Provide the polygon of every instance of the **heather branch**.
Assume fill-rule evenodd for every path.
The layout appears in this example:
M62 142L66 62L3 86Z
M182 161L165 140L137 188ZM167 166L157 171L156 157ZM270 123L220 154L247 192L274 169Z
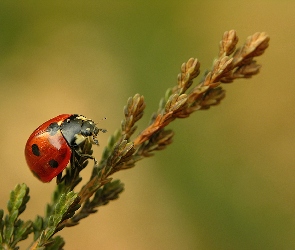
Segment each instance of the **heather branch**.
M135 124L143 115L143 111L145 107L144 98L138 94L137 94L132 98L131 96L128 100L127 104L124 108L124 114L125 118L122 120L121 125L122 136L125 135L124 139L128 140L135 131L137 127L136 128Z
M200 64L198 60L193 58L190 58L187 62L182 64L181 67L181 71L178 75L177 80L178 78L178 85L173 88L174 89L173 93L179 92L177 93L181 94L185 93L187 89L189 89L193 82L193 79L197 77L199 75L200 71Z
M31 232L33 231L32 226L33 223L30 221L23 222L19 217L26 208L26 205L30 198L29 193L29 188L24 184L18 184L15 188L10 194L10 198L7 205L8 214L4 218L4 211L0 208L0 249L16 249L19 247L16 247L19 241L26 239Z
M225 56L229 56L230 55L235 51L238 40L239 40L235 30L229 30L231 31L226 31L223 36L221 42L220 40L219 49L219 57Z
M129 162L129 167L133 166L130 161L135 150L133 142L129 142L129 139L136 129L137 128L135 124L143 115L143 113L145 106L144 98L138 94L134 95L136 96L128 98L127 104L124 108L124 118L121 122L121 130L115 132L113 136L110 137L108 144L104 150L102 158L99 164L93 168L93 171L89 182L80 190L79 195L81 198L81 204L86 201L104 185L108 183L112 180L109 176L118 171L125 166L125 162Z
M254 57L262 55L267 47L269 46L269 36L264 32L257 32L253 35L248 37L244 45L234 53L234 61L233 63L235 67L239 66L244 63L245 63L247 59L251 59Z
M156 150L162 150L172 143L174 132L166 128L171 122L178 118L186 118L196 111L208 109L212 106L218 105L225 96L225 91L222 87L222 83L230 83L240 78L249 78L258 73L261 67L253 58L263 54L269 43L269 36L264 32L258 32L247 38L245 44L240 48L236 49L238 38L236 31L232 30L224 33L219 45L218 57L214 60L212 69L206 72L202 80L193 87L194 79L200 74L200 62L195 58L191 58L181 65L180 72L177 77L177 84L173 87L168 89L160 102L158 110L153 114L148 126L132 141L131 137L137 129L136 123L142 118L145 107L144 97L138 94L129 98L124 110L124 117L121 123L121 127L110 138L99 163L92 155L92 143L88 140L80 145L81 153L73 154L71 161L71 167L67 168L65 176L59 175L57 179L58 184L53 196L52 203L47 206L45 218L39 216L33 221L24 222L17 218L24 210L29 199L28 189L24 184L19 186L12 192L8 206L9 214L4 217L4 211L0 209L0 246L10 249L16 248L17 243L27 237L29 233L34 232L34 240L30 249L62 249L64 242L59 236L53 238L56 232L64 228L76 225L84 218L97 211L98 207L108 204L111 200L115 200L124 189L124 185L118 180L113 181L111 176L118 171L134 167L136 162L146 157L152 156ZM82 179L79 174L87 165L89 159L93 159L95 164L90 179L77 193L73 191Z
M111 138L104 152L103 157L99 165L94 168L90 181L83 187L79 193L81 200L81 204L86 201L104 185L108 184L111 180L110 176L117 171L133 167L137 161L152 155L154 151L163 149L172 142L172 138L174 134L172 130L166 130L166 126L177 118L185 118L195 111L207 109L214 105L218 105L225 96L225 92L220 85L224 82L231 82L236 79L241 78L248 78L257 73L260 67L252 58L261 55L268 45L269 37L264 33L256 33L248 38L244 46L240 49L235 50L238 39L235 31L230 31L224 33L220 46L219 57L214 61L212 69L207 72L203 80L197 85L190 90L194 79L199 75L200 69L200 64L198 60L194 58L190 58L187 62L181 65L181 71L177 78L177 85L172 88L167 90L165 96L160 102L158 111L153 115L149 126L140 133L135 139L133 143L128 141L137 128L135 124L142 117L145 106L144 98L138 94L128 100L127 104L124 108L124 118L121 123L121 130L115 133Z
M102 162L100 166L96 167L95 168L91 178L89 182L80 190L79 195L81 198L80 204L81 204L91 197L99 188L108 183L112 180L109 176L118 171L123 167L125 162L127 162L131 159L134 152L135 151L133 143L127 141L123 139L118 143L114 147L110 155L106 161Z
M151 123L134 141L134 146L139 146L143 143L151 138L153 134L159 132L171 122L177 118L183 118L187 117L193 112L197 110L208 109L210 106L219 104L221 100L225 97L225 92L219 85L222 83L228 83L240 78L248 78L259 72L260 67L252 58L262 55L268 46L269 36L264 32L258 32L253 35L248 37L245 44L239 49L235 50L238 39L235 30L225 32L219 44L219 57L214 61L212 70L206 73L203 81L195 87L188 94L184 93L191 87L193 80L199 73L199 69L200 65L197 59L191 58L181 66L181 72L178 76L178 84L166 93L170 93L170 95L160 102L160 106L159 110L152 118ZM229 56L233 54L233 58Z

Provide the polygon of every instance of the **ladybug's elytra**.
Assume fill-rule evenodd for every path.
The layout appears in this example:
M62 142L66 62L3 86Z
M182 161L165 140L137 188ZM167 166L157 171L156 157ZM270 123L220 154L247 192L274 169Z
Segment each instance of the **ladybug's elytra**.
M49 120L41 125L32 133L27 142L25 148L25 157L29 167L35 176L43 182L49 182L66 168L72 156L73 150L78 150L79 146L86 138L90 139L91 143L98 145L96 137L98 133L101 129L97 128L95 123L91 120L81 115L75 114L63 114Z

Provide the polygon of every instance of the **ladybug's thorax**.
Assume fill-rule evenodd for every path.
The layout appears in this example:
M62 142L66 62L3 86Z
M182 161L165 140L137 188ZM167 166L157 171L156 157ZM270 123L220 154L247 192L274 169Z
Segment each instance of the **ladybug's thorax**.
M77 146L83 142L84 142L87 137L90 137L92 142L96 144L97 144L97 142L96 137L99 131L99 129L98 129L93 121L83 116L75 114L64 120L60 126L61 134L62 132L63 136L71 148Z

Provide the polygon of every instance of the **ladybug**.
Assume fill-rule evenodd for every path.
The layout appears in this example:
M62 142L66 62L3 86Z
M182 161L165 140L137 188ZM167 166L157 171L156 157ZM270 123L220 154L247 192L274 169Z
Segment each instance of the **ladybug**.
M91 143L98 145L96 137L99 131L102 131L102 129L97 128L95 123L90 119L78 114L62 114L47 121L41 125L32 133L27 141L25 148L25 155L26 161L30 169L37 178L43 182L50 182L55 177L62 173L69 163L75 150L79 155L79 145L89 138Z

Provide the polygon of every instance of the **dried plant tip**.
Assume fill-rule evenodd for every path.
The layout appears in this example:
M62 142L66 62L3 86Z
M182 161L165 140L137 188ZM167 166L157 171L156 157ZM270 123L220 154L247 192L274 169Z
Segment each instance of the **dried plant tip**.
M124 108L124 113L125 117L130 117L128 116L133 115L133 117L136 113L135 119L136 117L135 122L141 118L142 114L142 112L144 109L145 108L144 97L138 94L137 93L134 97L130 97L127 102L127 104Z
M198 76L198 75L200 71L200 64L198 60L199 59L191 58L190 58L186 64L186 71L191 75L191 79L192 79Z
M270 39L268 35L264 32L258 32L248 38L250 42L250 47L253 47L254 49L254 51L252 53L252 57L259 56L263 54L265 50L269 45L269 41Z
M194 88L188 96L187 105L186 109L183 109L181 112L177 113L177 117L180 118L184 118L188 117L191 113L199 109L200 108L199 103L201 102L203 95L211 88L208 86L204 86L202 83L200 84Z
M121 121L121 125L122 135L126 135L126 139L129 139L136 129L135 123L143 116L143 112L145 108L145 106L144 97L138 94L137 93L134 97L130 97L127 102L127 104L124 108L124 113L125 117L126 118Z
M234 67L239 66L243 64L249 63L249 59L253 58L253 57L262 55L267 47L269 46L269 41L270 39L268 35L264 32L258 32L253 35L248 37L243 47L237 50L234 55Z
M161 150L165 148L168 145L172 143L172 137L174 136L174 132L171 130L162 130L157 139L157 146L158 144L157 150Z
M180 90L180 94L184 93L191 85L192 84L192 80L198 76L200 72L200 64L198 60L199 59L191 58L187 61L188 62L182 64L181 69L181 73L179 73L178 78L178 84L177 88ZM176 92L176 90L173 91Z
M221 100L225 97L225 90L224 90L220 87L212 89L211 89L207 92L202 101L200 105L201 107L201 109L207 109L211 107L209 106L217 105L219 104Z
M219 51L219 57L226 55L226 56L230 55L235 51L236 45L238 41L238 37L235 30L229 30L231 31L226 31L223 35L223 37L221 41L220 40Z
M256 74L260 72L259 71L261 67L262 66L255 63L257 62L253 61L251 64L245 65L242 66L235 71L233 75L234 78L250 78L251 76Z
M174 111L173 112L177 110L183 105L184 105L187 100L187 95L185 94L180 95L176 94L175 94L171 96L170 97L166 104L165 108L165 112L168 113L172 111Z
M123 140L118 146L118 155L125 156L126 156L129 151L134 147L132 142L130 142L129 144L127 140Z
M164 149L166 146L172 143L172 138L174 134L175 133L171 130L160 129L160 130L152 134L147 142L143 143L138 149L136 153L136 157L133 156L134 161L130 163L134 163L136 161L140 160L145 157L149 157L153 155L153 151L160 150Z
M172 118L173 112L169 112L164 115L162 114L158 114L151 125L150 125L140 133L134 141L134 145L137 147L138 146L144 142L150 139L151 136L158 131L163 127L169 124L170 121L173 120L173 116Z
M171 108L171 111L175 112L177 111L185 105L187 101L187 95L185 94L183 94L179 96L176 101Z
M212 83L216 83L220 81L221 78L229 72L232 68L232 64L233 58L229 58L228 56L223 56L216 60L215 60L212 72L212 76L210 77L210 81L205 84L206 85L212 85Z
M105 177L119 170L120 170L120 165L121 167L124 162L127 162L134 152L135 151L133 143L128 143L127 140L123 140L117 145L116 145L113 151L113 153L108 159L108 163L106 168Z

